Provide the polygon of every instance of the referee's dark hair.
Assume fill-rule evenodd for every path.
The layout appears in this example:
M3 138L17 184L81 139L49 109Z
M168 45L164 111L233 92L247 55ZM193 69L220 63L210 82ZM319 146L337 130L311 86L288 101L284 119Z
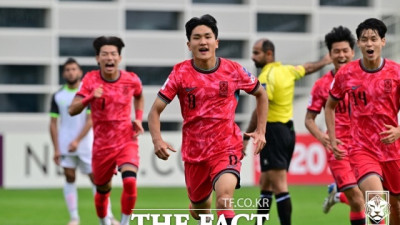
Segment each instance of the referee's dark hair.
M201 18L195 17L191 18L185 25L186 30L186 34L188 41L190 41L190 37L194 28L200 25L204 25L210 28L214 34L216 40L218 37L218 30L217 23L216 19L212 16L208 14L206 14L200 17Z
M93 41L93 46L96 52L96 55L99 55L101 47L105 45L112 45L117 47L119 55L121 55L122 48L125 46L121 38L114 36L100 36Z
M331 51L333 43L345 41L348 42L352 50L353 48L354 50L355 43L355 39L351 32L348 28L341 26L337 27L334 27L329 33L325 35L325 43L328 48L329 52Z
M80 70L81 68L81 67L79 63L73 58L68 58L65 63L64 63L62 67L63 67L63 71L65 67L66 66L72 64L76 64Z

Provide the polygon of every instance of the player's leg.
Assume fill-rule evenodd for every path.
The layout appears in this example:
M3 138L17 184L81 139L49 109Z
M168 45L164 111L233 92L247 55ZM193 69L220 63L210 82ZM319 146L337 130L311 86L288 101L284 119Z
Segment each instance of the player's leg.
M232 221L233 218L235 214L234 212L232 203L234 192L237 185L238 181L237 175L232 173L227 172L219 176L215 182L214 187L216 195L216 203L217 213L218 217L224 215L227 225L231 225Z
M390 223L393 224L400 224L400 204L398 199L399 197L399 195L395 196L394 195L390 195Z
M349 202L350 210L350 217L351 225L361 225L365 224L365 215L364 198L362 193L358 186L354 186L354 187L346 189L343 192L347 198Z
M200 214L211 214L212 188L212 181L210 177L210 168L207 163L191 163L185 162L184 167L185 181L188 194L190 201L189 210L192 217L197 220L200 220Z
M274 144L270 147L273 148L274 155L267 153L270 160L270 162L267 166L267 175L271 184L274 193L277 206L278 215L280 220L281 225L290 225L291 223L292 206L290 193L289 193L287 181L287 172L289 168L295 145L295 134L292 120L284 124L282 123L274 123L274 134L271 134L274 141Z
M131 164L125 164L120 167L120 169L122 176L123 188L121 198L121 213L122 211L121 220L121 225L128 225L129 223L130 216L132 212L132 208L134 210L137 197L137 180L136 182L137 167Z
M278 214L280 221L281 225L290 225L291 221L292 205L287 183L287 171L284 169L273 169L267 171L267 175L269 178L274 193L277 206Z
M63 167L65 176L66 182L64 185L63 192L65 201L69 212L70 218L70 220L69 225L75 225L79 224L78 201L78 197L77 188L75 183L76 175L76 169L78 161L76 156L72 156L64 155L66 156L62 156L60 165Z
M341 160L337 160L332 158L328 161L330 169L335 179L337 185L337 189L341 191L333 195L333 202L347 202L350 207L350 216L349 214L351 224L354 225L365 224L365 210L364 199L363 195L361 191L357 185L357 181L355 177L348 156ZM332 195L331 195L328 202L332 202ZM346 141L345 137L340 140Z
M79 157L79 167L82 173L88 175L88 176L91 181L93 186L92 187L93 194L95 197L96 191L96 187L94 183L92 170L91 161L91 154L80 154ZM107 212L107 217L111 218L111 224L114 225L120 225L119 221L116 220L112 212L111 204L111 200L109 198L108 203L109 201Z
M390 204L390 224L400 224L400 180L398 179L400 176L400 160L396 160L392 161L381 163L382 167L383 177L383 184L384 188L390 192L389 200Z
M111 225L111 219L107 215L109 200L111 189L111 184L112 176L114 175L116 163L115 162L116 155L116 151L110 151L105 154L93 154L92 161L93 182L96 186L95 203L96 212L99 219L101 225Z
M132 213L132 209L134 209L137 197L137 173L139 165L138 145L136 141L132 141L125 146L119 153L116 158L119 171L120 171L122 176L123 188L121 198L121 225L128 225L129 223L130 216Z

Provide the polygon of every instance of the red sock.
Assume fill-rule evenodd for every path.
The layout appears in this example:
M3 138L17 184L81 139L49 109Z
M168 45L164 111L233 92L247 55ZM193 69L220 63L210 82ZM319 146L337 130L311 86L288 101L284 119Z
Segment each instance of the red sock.
M343 192L340 192L339 197L339 199L341 203L345 203L345 204L349 205L349 202L346 196Z
M227 225L230 225L233 217L235 216L235 211L234 213L233 209L231 210L217 210L218 219L221 215L224 215L225 219L227 223Z
M133 209L134 209L137 196L136 179L135 177L126 177L124 178L123 179L123 189L121 199L121 209L122 213L127 215L131 214Z
M355 225L365 225L365 215L364 211L359 211L361 212L350 212L350 220L352 225L354 224Z
M105 218L107 214L108 204L108 200L110 195L110 191L109 191L106 193L100 193L97 191L96 190L95 198L95 202L96 212L99 218Z

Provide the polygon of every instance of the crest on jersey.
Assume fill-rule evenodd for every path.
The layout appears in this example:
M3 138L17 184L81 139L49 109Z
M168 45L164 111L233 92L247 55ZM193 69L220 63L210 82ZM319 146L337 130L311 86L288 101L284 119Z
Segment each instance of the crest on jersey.
M384 82L384 92L389 93L391 92L392 88L392 80L388 79L385 79Z
M228 95L228 81L220 81L219 84L219 95L223 97L227 97Z
M384 220L385 224L389 224L390 205L389 202L389 192L387 191L366 191L365 199L366 205L365 210L365 214L367 215L365 224L380 224Z

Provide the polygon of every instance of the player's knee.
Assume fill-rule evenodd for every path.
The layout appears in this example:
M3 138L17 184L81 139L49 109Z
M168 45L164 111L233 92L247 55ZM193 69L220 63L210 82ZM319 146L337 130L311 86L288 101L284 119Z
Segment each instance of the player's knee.
M224 209L233 208L233 204L234 204L232 195L224 194L219 196L218 196L216 200L216 207L219 209Z
M75 174L73 173L65 173L66 182L70 183L74 183L76 179L75 176Z
M125 171L122 173L123 185L124 191L128 192L126 193L135 194L136 192L136 173L133 171Z
M96 191L99 193L105 194L111 191L111 182L109 182L103 185L96 185Z

